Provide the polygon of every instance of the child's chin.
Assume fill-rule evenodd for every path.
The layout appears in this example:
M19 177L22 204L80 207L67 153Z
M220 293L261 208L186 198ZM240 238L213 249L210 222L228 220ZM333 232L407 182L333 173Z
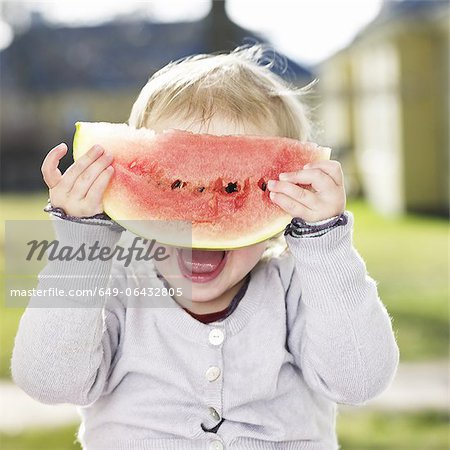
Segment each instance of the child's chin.
M209 289L202 289L196 286L192 286L192 291L190 296L190 300L196 302L202 303L214 300L224 293L224 290L222 289L213 290Z

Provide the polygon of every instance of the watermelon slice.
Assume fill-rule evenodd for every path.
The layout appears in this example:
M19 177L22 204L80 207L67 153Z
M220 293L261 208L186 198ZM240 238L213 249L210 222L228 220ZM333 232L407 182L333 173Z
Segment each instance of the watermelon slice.
M97 143L113 155L115 172L104 197L104 210L113 219L140 236L156 240L169 245L208 249L233 249L257 243L272 237L284 229L291 219L289 215L271 201L265 185L269 179L278 179L279 173L301 169L306 163L321 159L330 159L330 149L286 138L239 135L220 136L194 133L177 130L169 130L159 133L144 128L136 129L124 124L77 122L73 146L73 155L76 160ZM178 230L185 228L189 226L189 244ZM163 237L161 228L156 228L157 221L165 224Z

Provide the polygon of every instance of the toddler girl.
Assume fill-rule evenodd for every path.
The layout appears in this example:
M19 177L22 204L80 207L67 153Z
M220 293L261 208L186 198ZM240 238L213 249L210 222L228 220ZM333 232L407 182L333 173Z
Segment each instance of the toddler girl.
M38 288L78 289L93 295L80 297L60 296L53 308L40 297L32 297L20 323L12 359L12 374L16 383L29 395L44 403L71 403L79 406L82 423L77 437L85 450L130 450L271 449L334 450L339 448L335 431L336 403L359 405L381 393L391 383L400 357L387 311L378 297L376 282L368 276L364 262L352 245L353 217L346 206L343 175L338 161L313 162L297 172L280 174L279 179L267 182L271 200L294 218L285 231L286 252L267 258L268 242L230 251L191 251L165 247L170 257L159 262L133 261L126 269L111 261L51 261L40 275ZM221 135L239 134L281 136L302 140L310 139L308 118L294 91L261 62L262 48L250 46L226 54L194 56L169 65L150 78L132 108L128 124L160 131L171 128ZM68 149L63 143L49 152L41 169L49 190L54 224L60 245L77 246L84 244L114 247L121 236L121 228L102 214L102 196L114 172L108 149L94 147L61 175L57 165ZM155 287L183 288L183 294L157 300L124 293L149 283ZM100 295L108 287L114 287L116 295ZM298 186L311 184L311 191Z

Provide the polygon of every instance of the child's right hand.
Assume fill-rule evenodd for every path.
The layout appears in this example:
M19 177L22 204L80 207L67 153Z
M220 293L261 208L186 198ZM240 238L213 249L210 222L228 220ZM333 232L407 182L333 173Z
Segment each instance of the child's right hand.
M45 158L41 168L44 180L48 187L51 206L62 208L67 215L78 217L89 217L103 212L102 198L114 171L111 165L114 158L99 146L94 146L67 169L63 175L58 168L59 161L66 155L68 149L66 144L62 143L52 149Z

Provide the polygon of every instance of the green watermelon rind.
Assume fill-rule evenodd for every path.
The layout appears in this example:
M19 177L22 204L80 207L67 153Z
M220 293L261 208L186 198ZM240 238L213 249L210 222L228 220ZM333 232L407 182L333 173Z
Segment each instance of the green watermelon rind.
M148 233L140 231L137 227L130 225L129 221L114 218L114 212L106 208L105 209L105 213L112 218L112 219L137 236L146 239L154 239L161 244L165 245L188 248L207 249L211 250L236 249L247 247L267 240L274 237L280 233L283 232L290 219L275 227L270 232L262 233L252 241L248 240L248 234L243 242L229 240L222 242L216 239L213 241L208 241L204 239L200 242L193 240L187 244L185 240L170 239L169 241L159 238L153 233ZM159 219L154 222L161 222ZM147 230L152 229L147 226ZM134 223L138 221L130 221Z

